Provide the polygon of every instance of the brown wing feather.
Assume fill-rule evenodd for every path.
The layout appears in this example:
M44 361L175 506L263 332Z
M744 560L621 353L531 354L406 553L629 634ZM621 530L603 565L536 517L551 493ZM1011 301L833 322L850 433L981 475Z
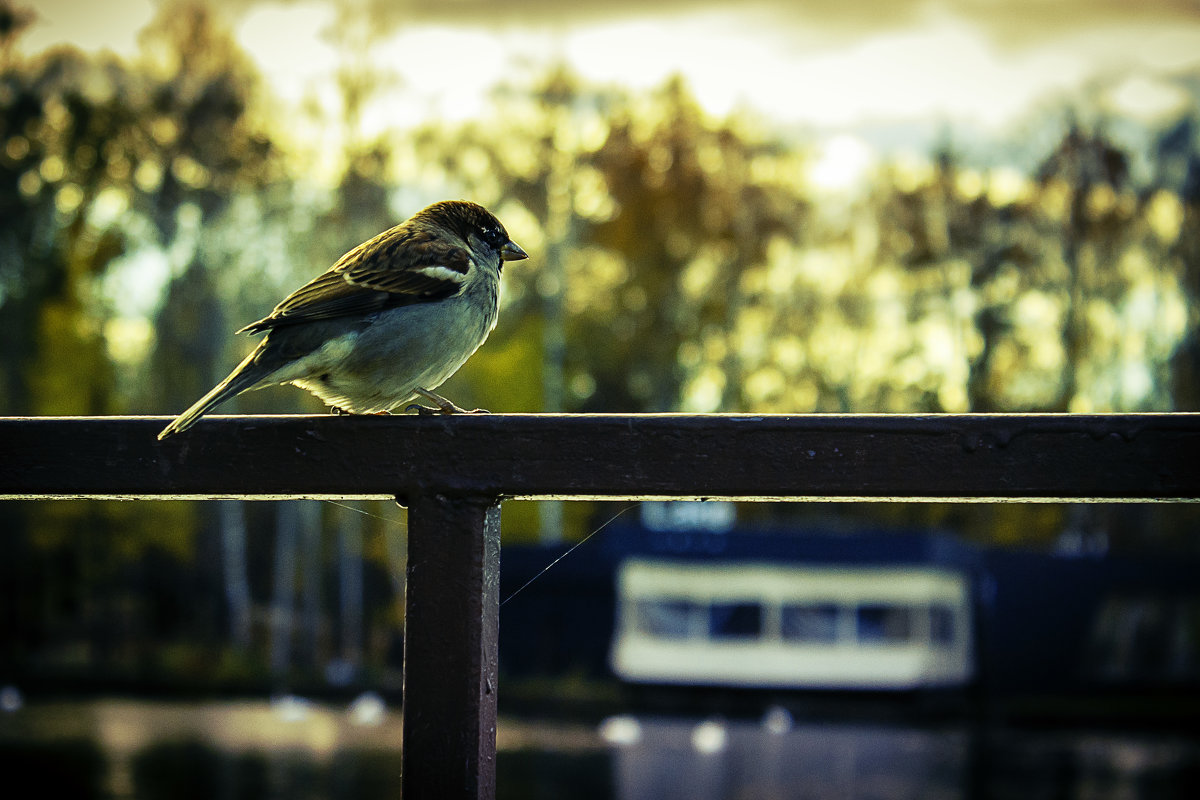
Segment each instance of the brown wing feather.
M470 268L470 256L465 248L445 241L433 232L415 229L409 222L391 229L356 247L347 253L331 268L281 301L268 317L248 325L239 332L256 333L277 327L315 320L374 313L393 307L441 299L457 293L464 283L456 275L465 276Z

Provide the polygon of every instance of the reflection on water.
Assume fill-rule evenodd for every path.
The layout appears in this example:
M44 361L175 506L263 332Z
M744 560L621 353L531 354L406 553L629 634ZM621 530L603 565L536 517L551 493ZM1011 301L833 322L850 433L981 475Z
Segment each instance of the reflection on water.
M146 800L213 800L229 798L399 798L399 763L397 754L370 750L338 751L329 761L320 761L301 751L229 753L200 742L180 742L153 745L137 755L133 765L132 796Z
M1125 800L1180 799L1200 797L1200 741L1165 735L997 730L980 731L961 724L936 728L915 728L870 724L798 724L783 709L773 709L760 721L614 718L600 729L617 746L614 763L616 795L621 800L730 800L737 798L860 800L879 798L1026 800L1033 798L1121 798Z
M1044 798L1148 800L1193 798L1200 783L1200 741L1178 735L1049 731L979 730L961 724L919 729L882 724L816 723L796 720L777 707L758 720L615 716L598 726L503 720L499 731L498 800L569 798L587 800L731 800L750 799L985 798L997 800ZM400 797L399 714L376 707L371 715L313 704L245 703L194 704L97 701L84 703L34 704L0 715L0 772L8 786L33 785L39 798L119 798L189 800L293 799L370 800Z
M966 785L968 738L964 731L921 731L878 727L819 725L805 726L787 725L773 719L761 724L749 721L643 720L638 742L619 749L615 764L620 800L715 800L719 798L888 798L919 797L931 800L962 797Z

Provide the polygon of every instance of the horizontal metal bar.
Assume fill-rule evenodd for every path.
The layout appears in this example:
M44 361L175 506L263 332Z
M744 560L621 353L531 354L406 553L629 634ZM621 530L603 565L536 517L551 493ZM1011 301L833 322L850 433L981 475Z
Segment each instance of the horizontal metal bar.
M524 498L683 498L1022 501L1196 501L1200 497L1200 413L1104 415L478 415L416 417L251 416L206 418L191 430L160 442L154 438L168 418L0 418L0 498L91 497L95 498L282 497L365 498L440 494Z

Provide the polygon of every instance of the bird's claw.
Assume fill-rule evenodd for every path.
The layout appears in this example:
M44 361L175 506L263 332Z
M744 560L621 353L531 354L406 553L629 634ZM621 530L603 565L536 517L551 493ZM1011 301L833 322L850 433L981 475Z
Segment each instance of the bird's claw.
M406 410L416 409L418 414L423 415L441 414L445 415L458 414L484 414L491 413L484 409L477 408L473 410L465 410L446 398L432 391L421 388L417 388L414 392L435 404L437 408L431 408L415 403L408 406Z
M449 408L440 406L436 408L422 405L417 403L412 403L405 408L406 412L414 412L418 415L423 416L433 416L463 414L490 414L490 411L480 408L469 410L464 409L456 405L451 403Z
M423 416L429 416L443 413L440 409L432 408L416 403L412 403L405 408L405 412L414 412L418 415Z

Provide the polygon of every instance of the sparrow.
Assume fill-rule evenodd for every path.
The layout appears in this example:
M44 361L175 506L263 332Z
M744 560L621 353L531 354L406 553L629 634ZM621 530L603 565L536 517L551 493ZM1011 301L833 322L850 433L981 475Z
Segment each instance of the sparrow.
M419 395L438 406L424 413L464 413L462 409L434 392L480 347L497 323L501 272L504 262L528 258L495 216L480 205L465 201L443 201L429 206L402 223L353 248L325 272L288 296L266 317L241 328L237 333L267 333L255 349L224 379L157 434L160 440L189 429L201 416L232 396L270 385L291 384L307 390L338 411L357 414L388 413Z

